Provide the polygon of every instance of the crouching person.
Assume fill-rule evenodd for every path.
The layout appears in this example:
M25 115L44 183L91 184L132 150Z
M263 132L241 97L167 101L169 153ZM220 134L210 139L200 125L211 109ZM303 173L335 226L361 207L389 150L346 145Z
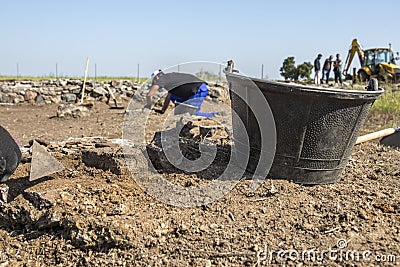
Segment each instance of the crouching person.
M206 82L205 82L194 75L185 73L178 73L174 72L170 73L164 73L160 70L159 70L152 73L151 77L152 79L152 84L147 96L147 103L146 107L150 108L152 104L152 96L161 88L167 89L168 93L164 101L162 109L157 111L163 115L167 109L171 100L176 106L183 103L196 107L195 115L209 118L215 115L217 113L215 112L208 113L199 111L203 102L208 93L208 88Z

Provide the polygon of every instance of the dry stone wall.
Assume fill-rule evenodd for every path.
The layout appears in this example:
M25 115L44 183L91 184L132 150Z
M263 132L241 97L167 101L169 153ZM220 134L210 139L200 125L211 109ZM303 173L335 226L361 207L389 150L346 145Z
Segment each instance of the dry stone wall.
M16 104L23 103L38 103L47 104L65 102L73 103L80 99L83 85L83 80L68 80L53 80L31 81L0 81L0 103ZM144 84L134 82L127 80L121 81L107 81L103 82L87 81L85 88L85 94L102 101L109 94L108 90L111 89L113 93L121 96L132 97L137 88L138 88Z
M44 104L59 103L77 103L81 97L81 93L83 85L83 80L67 79L64 80L21 81L0 81L0 104L9 104L32 103ZM137 89L141 89L135 97L145 101L148 85L147 83L138 83L127 80L97 82L95 81L87 81L85 88L85 98L89 96L100 101L107 101L110 89L116 96L127 99L133 97ZM225 102L229 100L229 93L226 84L207 84L210 90L208 98L212 100ZM159 92L161 96L163 92Z

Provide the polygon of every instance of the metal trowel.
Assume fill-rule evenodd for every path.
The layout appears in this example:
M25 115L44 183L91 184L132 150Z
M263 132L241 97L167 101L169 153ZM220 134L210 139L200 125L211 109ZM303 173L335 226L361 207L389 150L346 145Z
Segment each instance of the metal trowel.
M12 137L7 130L0 126L0 182L4 182L8 180L11 175L12 175L19 164L21 160L21 152L18 145Z

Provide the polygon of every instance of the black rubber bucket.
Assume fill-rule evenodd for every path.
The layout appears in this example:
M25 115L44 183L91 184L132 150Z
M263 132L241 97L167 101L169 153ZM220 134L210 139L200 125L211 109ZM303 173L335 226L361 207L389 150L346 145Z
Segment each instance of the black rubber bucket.
M241 165L248 171L254 173L259 162L260 154L270 152L260 150L260 128L254 115L247 103L253 103L251 90L260 90L267 101L273 114L276 130L276 150L268 176L275 179L284 179L303 184L324 184L336 182L339 178L350 156L353 147L370 108L375 100L384 90L371 91L331 89L299 85L288 83L272 82L251 78L236 74L226 73L229 84L232 109L238 114L246 129L249 139L250 153L248 162ZM235 130L238 124L233 119L233 136L237 154L248 153L249 149L235 137ZM237 91L245 91L244 98L238 96ZM248 86L250 80L254 86Z

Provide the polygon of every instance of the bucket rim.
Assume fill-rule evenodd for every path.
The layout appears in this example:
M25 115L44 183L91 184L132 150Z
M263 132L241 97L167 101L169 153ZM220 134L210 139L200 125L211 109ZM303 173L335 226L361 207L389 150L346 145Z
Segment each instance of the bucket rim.
M383 88L379 87L377 91L357 90L351 90L335 88L328 88L317 86L309 86L300 84L292 83L288 83L275 81L271 81L263 80L259 78L250 77L245 75L233 73L226 72L225 74L228 76L232 76L237 78L250 80L254 82L268 84L283 87L279 89L286 90L290 91L294 89L296 90L300 90L304 92L316 93L320 93L340 95L355 95L360 96L360 95L373 97L377 98L380 95L385 91Z

